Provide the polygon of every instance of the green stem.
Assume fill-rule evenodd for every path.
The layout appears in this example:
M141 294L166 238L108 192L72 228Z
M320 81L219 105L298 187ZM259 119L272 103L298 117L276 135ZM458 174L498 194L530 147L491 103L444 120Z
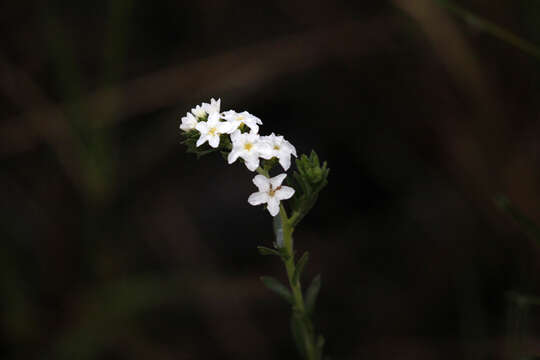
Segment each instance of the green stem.
M302 319L301 324L301 330L303 334L304 344L299 345L304 348L305 356L307 360L319 360L319 355L316 348L314 329L309 315L306 311L306 307L304 301L300 279L294 280L294 275L296 271L296 265L294 255L294 243L292 235L294 231L293 221L294 216L289 219L283 204L280 204L280 211L279 215L281 218L283 229L283 245L286 256L282 257L286 270L289 284L293 297L293 316L297 315ZM269 172L259 166L256 171L260 174L270 178Z
M306 311L305 305L302 292L301 283L298 278L294 283L294 275L296 271L296 267L294 255L294 243L292 235L294 230L289 219L288 219L286 211L282 204L280 206L280 214L283 225L284 247L286 250L287 257L283 259L285 266L289 283L293 296L294 303L293 306L293 312L296 312L303 319L301 332L303 332L305 355L308 360L316 360L318 356L315 347L315 336L312 323L310 318Z

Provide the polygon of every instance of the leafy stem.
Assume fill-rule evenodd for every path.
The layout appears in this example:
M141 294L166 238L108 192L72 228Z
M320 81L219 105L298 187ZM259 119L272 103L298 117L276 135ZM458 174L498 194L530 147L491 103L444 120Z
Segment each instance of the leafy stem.
M290 288L291 288L293 302L292 307L291 327L295 337L300 352L306 359L313 360L321 359L322 347L320 352L316 348L316 342L314 329L310 315L307 311L303 296L300 278L296 275L298 270L298 263L295 263L294 252L294 241L292 235L295 229L291 225L283 205L281 205L280 214L283 226L283 243L286 256L281 257L285 265Z
M276 235L275 250L259 246L259 250L262 255L276 255L280 257L285 266L290 291L277 280L269 277L263 277L262 280L265 285L291 303L292 310L291 319L291 330L299 352L306 360L321 360L324 341L322 336L317 337L314 328L311 318L316 297L320 287L320 277L316 277L310 286L306 293L306 300L302 291L300 276L308 258L307 252L302 256L298 262L295 262L295 256L293 234L294 231L293 218L289 218L283 204L281 204L279 213L274 220L274 224ZM260 168L256 170L264 176L268 176L268 171L264 169Z

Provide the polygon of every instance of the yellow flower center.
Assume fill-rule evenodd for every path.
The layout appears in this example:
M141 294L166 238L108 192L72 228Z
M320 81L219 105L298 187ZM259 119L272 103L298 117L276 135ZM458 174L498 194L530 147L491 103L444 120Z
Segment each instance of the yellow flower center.
M279 186L275 189L272 188L272 185L270 185L269 193L268 193L270 197L273 197L274 196L276 191L277 191L282 187L280 186Z
M278 145L274 145L273 149L276 150L280 150L280 147Z
M248 142L248 143L245 144L244 147L245 150L250 151L251 148L252 150L253 144Z
M216 135L217 128L216 127L212 127L209 131L209 134L212 135Z

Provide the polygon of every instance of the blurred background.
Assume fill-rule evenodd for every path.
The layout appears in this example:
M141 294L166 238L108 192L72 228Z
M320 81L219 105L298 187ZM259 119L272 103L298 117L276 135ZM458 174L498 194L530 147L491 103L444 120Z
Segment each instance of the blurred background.
M11 1L0 4L0 289L1 359L298 359L289 334L289 306L259 282L260 275L285 276L277 258L258 256L256 245L272 245L271 217L246 202L253 190L250 173L240 164L229 166L216 154L197 160L180 144L179 119L194 106L213 97L222 99L222 110L247 110L263 119L262 133L283 133L302 154L315 149L331 168L329 183L316 206L295 232L296 247L311 252L304 283L320 272L324 280L314 321L327 340L326 353L333 359L519 359L540 354L539 244L492 201L501 193L528 218L540 223L539 111L540 51L532 44L540 42L540 2L525 0L498 2L479 0L449 2L427 0L359 1L154 1L113 0L109 1Z

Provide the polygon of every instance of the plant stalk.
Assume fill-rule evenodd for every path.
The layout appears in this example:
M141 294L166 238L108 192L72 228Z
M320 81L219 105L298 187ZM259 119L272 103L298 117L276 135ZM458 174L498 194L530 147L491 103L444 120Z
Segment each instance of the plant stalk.
M298 279L294 283L294 275L296 271L296 266L294 256L294 243L292 235L294 230L287 216L286 211L281 203L279 216L281 216L283 226L284 246L285 247L287 256L282 259L285 265L286 271L294 302L292 312L293 310L293 316L298 316L302 319L301 324L301 330L303 334L304 344L300 345L304 347L305 358L309 360L318 360L318 355L315 346L315 335L310 317L306 312L306 309L303 297L300 279Z
M302 291L301 283L299 278L294 282L294 275L296 271L296 266L294 254L294 243L292 235L294 231L293 218L289 219L283 204L280 204L280 211L278 216L280 216L283 228L283 246L285 249L285 256L280 257L284 263L290 288L293 296L292 315L301 319L300 324L304 342L298 345L302 347L304 356L308 360L320 360L320 355L316 349L315 334L313 325L309 314L307 313ZM259 167L256 172L270 178L268 170Z

